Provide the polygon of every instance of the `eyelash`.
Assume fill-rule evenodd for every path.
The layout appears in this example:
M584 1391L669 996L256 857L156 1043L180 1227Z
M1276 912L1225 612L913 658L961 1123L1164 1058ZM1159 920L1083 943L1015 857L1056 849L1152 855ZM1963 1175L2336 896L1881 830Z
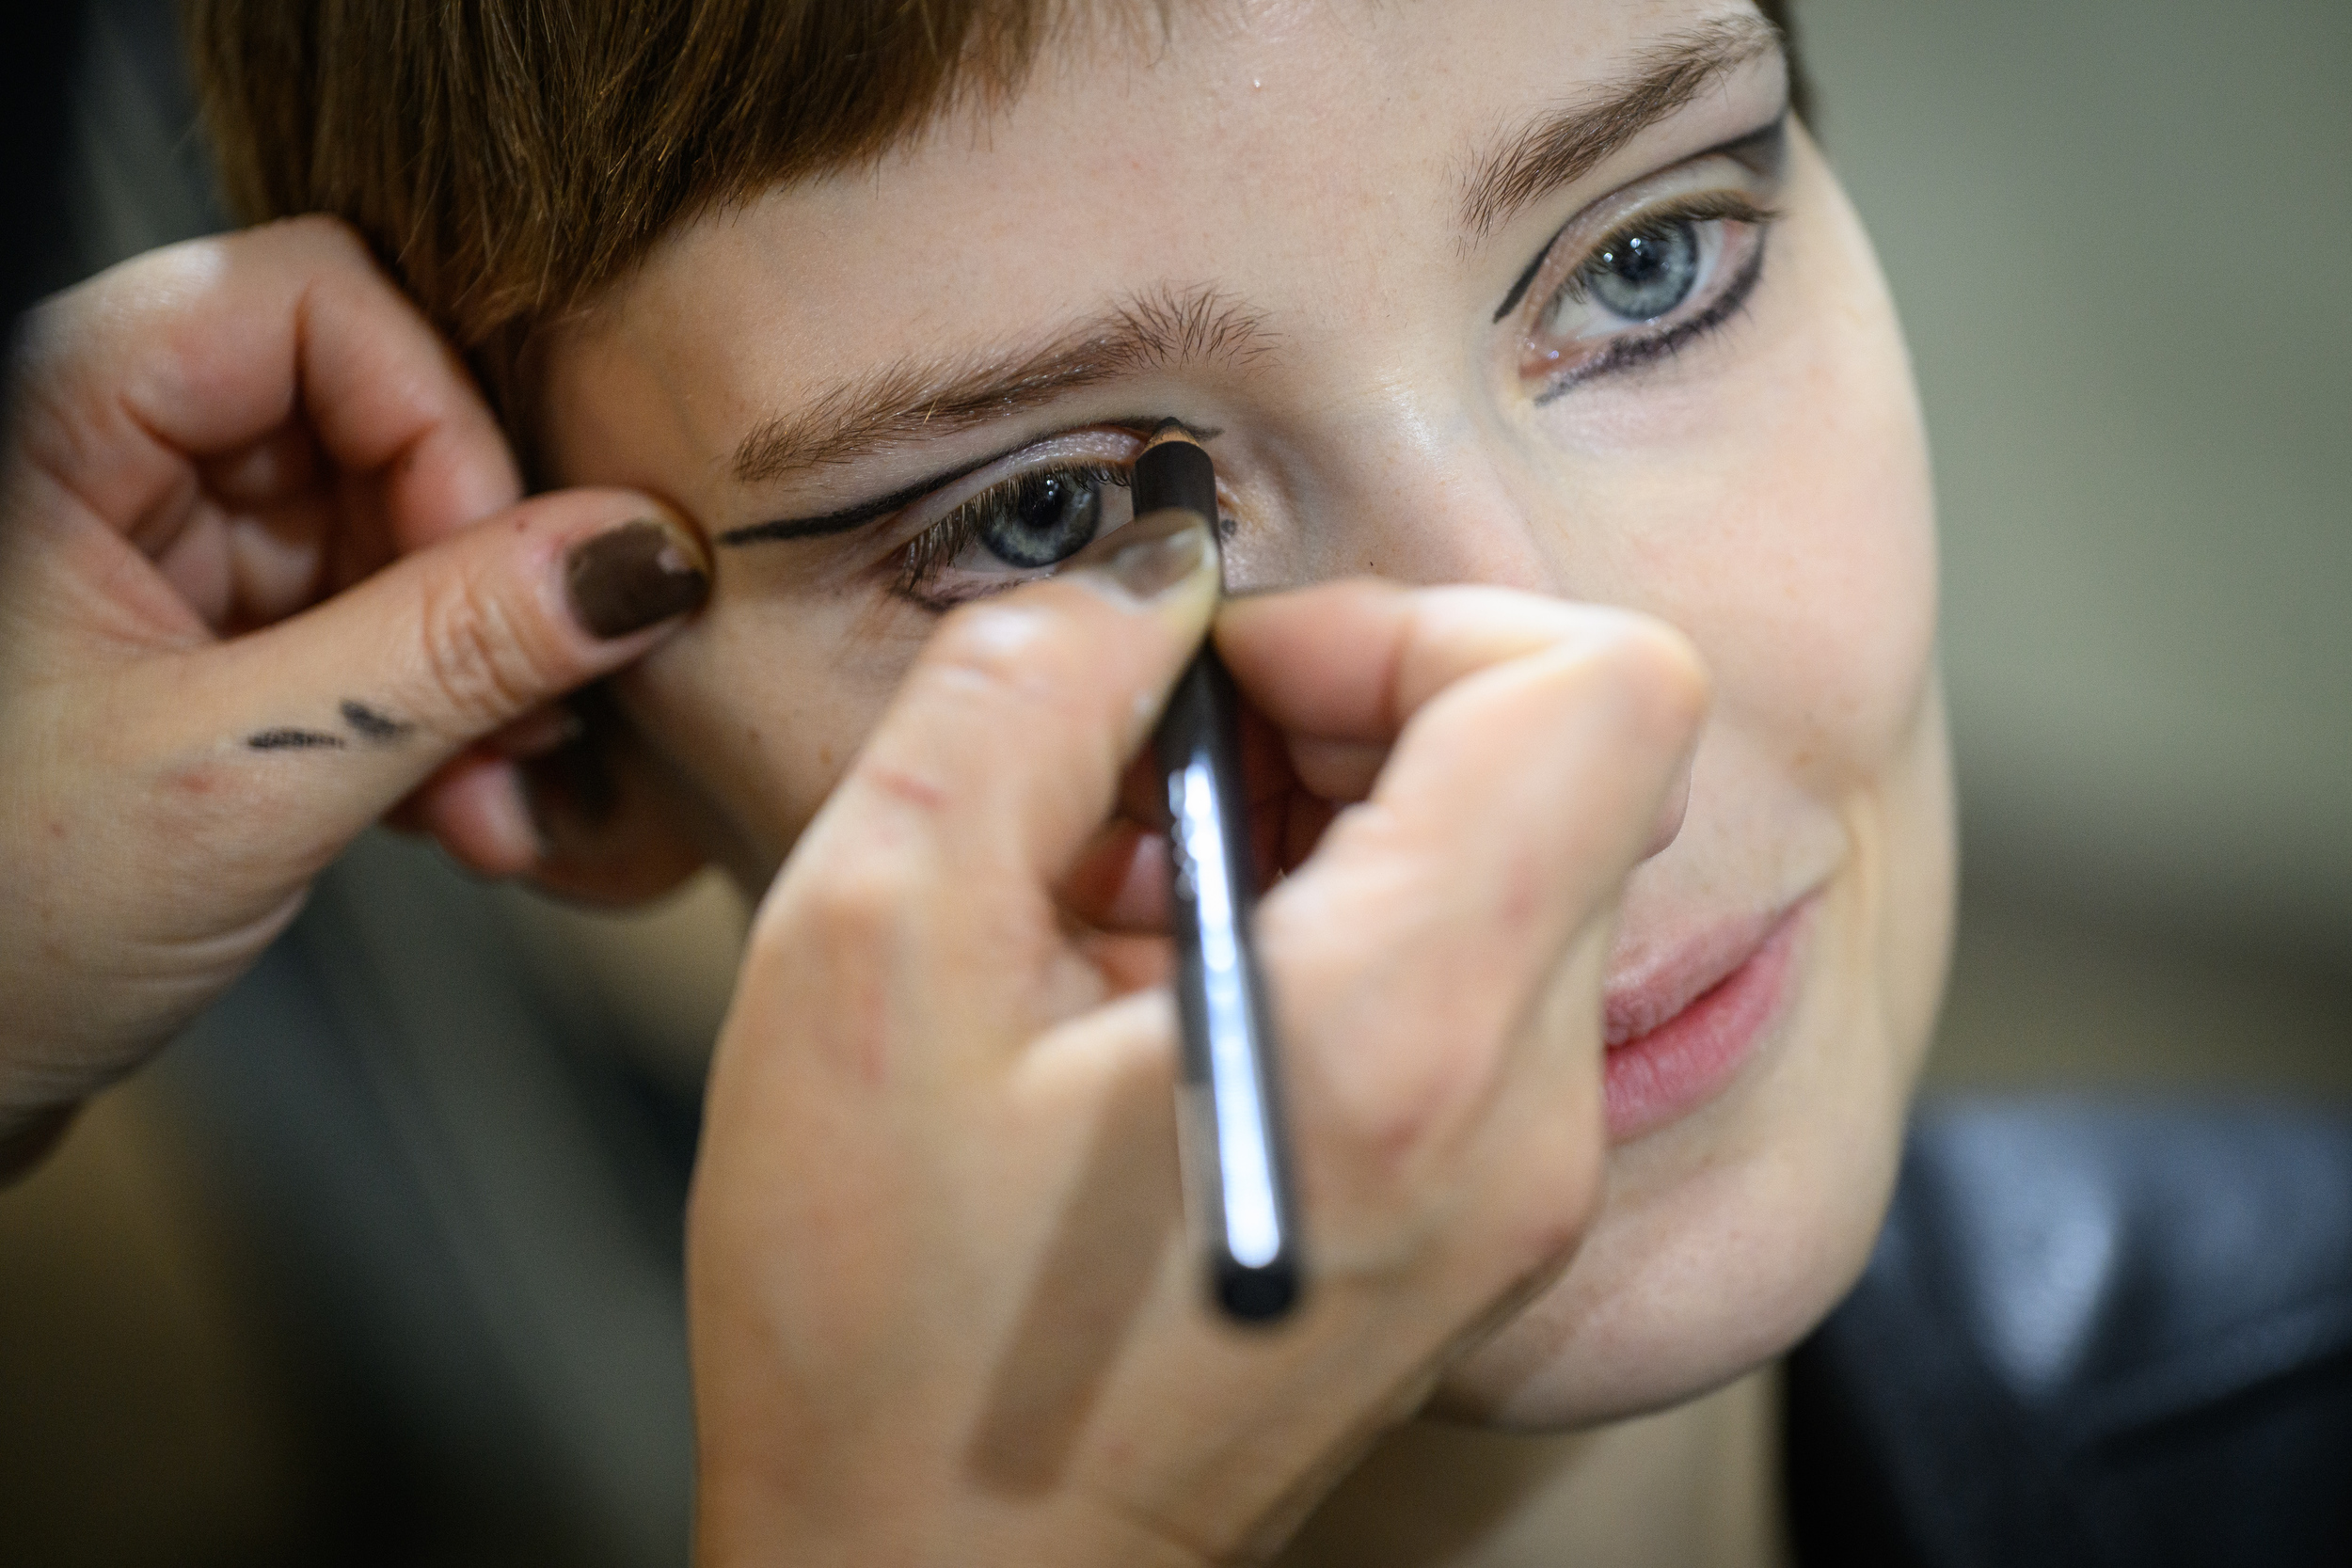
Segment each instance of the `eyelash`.
M1533 399L1540 406L1592 380L1674 356L1685 347L1718 329L1741 311L1761 277L1770 229L1781 215L1777 210L1763 207L1736 193L1718 192L1672 201L1638 214L1585 247L1574 270L1530 306L1528 339L1534 336L1533 323L1543 321L1564 300L1581 301L1591 297L1586 273L1600 254L1678 223L1739 223L1757 230L1754 252L1727 280L1714 282L1715 297L1699 314L1654 332L1613 341L1597 357L1559 373Z
M1586 275L1595 259L1613 247L1677 223L1731 222L1754 226L1759 230L1754 252L1728 281L1714 283L1715 298L1695 316L1651 333L1613 341L1595 358L1556 376L1534 400L1539 406L1591 380L1668 358L1724 325L1742 309L1761 277L1768 230L1780 214L1733 193L1716 193L1673 201L1639 214L1586 247L1575 269L1530 307L1533 321L1541 321L1564 299L1581 301L1590 296ZM1125 488L1131 481L1127 467L1104 463L1084 463L1030 469L970 497L899 549L892 592L936 613L1035 578L1008 573L1003 582L945 596L930 591L943 570L978 542L981 523L993 514L1032 499L1049 480L1059 478Z
M978 541L980 525L991 514L1036 498L1048 480L1072 477L1088 483L1127 487L1132 481L1128 467L1103 463L1080 463L1032 469L1014 476L970 497L899 549L893 593L926 608L940 610L1035 579L1029 577L1008 574L1005 581L961 594L938 595L925 592L942 571Z

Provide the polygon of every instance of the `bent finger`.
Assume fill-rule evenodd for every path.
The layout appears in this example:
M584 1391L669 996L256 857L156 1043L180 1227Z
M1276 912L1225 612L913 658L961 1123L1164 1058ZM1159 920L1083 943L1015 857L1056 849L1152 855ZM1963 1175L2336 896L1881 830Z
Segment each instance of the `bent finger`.
M1216 630L1218 646L1236 680L1269 719L1295 736L1349 746L1386 744L1428 698L1469 673L1530 653L1607 641L1659 625L1630 611L1507 589L1471 585L1417 588L1373 579L1353 579L1295 592L1253 596L1230 602L1219 613Z
M1054 929L1054 894L1111 812L1120 778L1203 634L1219 588L1216 543L1206 524L1189 513L1168 512L1142 518L1089 547L1056 578L959 610L941 624L839 786L803 839L771 909L839 927L873 926L1020 935ZM1010 980L1008 995L1026 986L1009 975L975 975L976 981Z
M1696 734L1707 685L1687 642L1643 618L1534 603L1471 623L1455 614L1422 614L1400 599L1357 596L1362 625L1391 637L1358 651L1389 672L1385 692L1366 681L1351 691L1338 670L1318 674L1327 703L1295 711L1333 727L1377 728L1405 711L1404 726L1365 802L1342 811L1305 866L1270 893L1260 911L1263 946L1297 1072L1311 1082L1300 1103L1326 1106L1361 1149L1388 1151L1366 1168L1408 1167L1478 1126L1509 1069L1510 1046L1540 1010L1557 1007L1564 953L1594 932L1649 838ZM1598 1061L1599 997L1596 972L1573 1004L1588 1024L1550 1045ZM1529 634L1555 610L1564 611L1548 641Z
M267 630L187 656L183 726L184 747L226 749L247 761L260 796L277 803L273 828L285 852L301 861L330 854L464 751L550 701L640 657L707 595L707 558L693 531L648 499L627 491L580 490L537 497L407 558L335 598Z
M107 526L125 533L183 498L206 464L269 445L276 433L305 422L335 467L374 481L383 515L400 545L426 543L516 499L520 479L502 436L456 355L377 266L353 230L328 218L308 217L171 246L135 259L47 303L29 319L19 372L25 451Z

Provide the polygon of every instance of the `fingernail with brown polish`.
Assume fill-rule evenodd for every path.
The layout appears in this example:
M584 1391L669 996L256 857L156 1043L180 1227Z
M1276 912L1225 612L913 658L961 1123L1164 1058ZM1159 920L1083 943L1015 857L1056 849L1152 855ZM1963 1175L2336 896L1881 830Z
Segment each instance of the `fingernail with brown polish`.
M669 527L649 518L620 526L573 547L564 567L567 591L576 617L592 635L604 640L617 639L700 607L709 593L709 578L697 555Z
M1171 508L1142 516L1091 545L1071 561L1072 568L1107 578L1134 600L1149 602L1186 582L1207 562L1215 562L1216 541L1204 518L1187 510Z

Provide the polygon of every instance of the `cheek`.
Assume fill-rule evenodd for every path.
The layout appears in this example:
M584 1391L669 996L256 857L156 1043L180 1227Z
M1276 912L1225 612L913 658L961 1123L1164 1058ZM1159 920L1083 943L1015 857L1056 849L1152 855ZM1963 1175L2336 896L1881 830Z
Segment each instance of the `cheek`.
M1722 1101L1612 1157L1608 1207L1569 1273L1448 1385L1465 1409L1532 1425L1580 1424L1672 1402L1783 1350L1831 1307L1868 1253L1898 1157L1902 1118L1939 990L1949 909L1949 802L1934 665L1936 560L1926 451L1899 339L1866 245L1838 201L1811 236L1814 289L1789 304L1804 330L1774 331L1713 420L1677 420L1645 473L1614 469L1613 542L1586 558L1629 601L1677 625L1700 645L1715 674L1716 701L1684 837L1639 874L1627 900L1708 889L1793 845L1807 874L1829 873L1798 1000L1785 1025Z
M823 605L722 598L691 627L620 679L618 691L634 722L699 796L719 841L708 848L751 893L760 892L844 773L884 707L906 660L867 645Z
M1805 182L1817 220L1788 235L1788 293L1758 313L1759 350L1707 424L1675 432L1673 460L1654 463L1631 483L1639 502L1627 515L1628 571L1645 608L1684 628L1708 658L1716 683L1715 721L1750 750L1772 755L1782 777L1826 801L1867 786L1911 742L1932 689L1937 595L1933 510L1925 439L1902 341L1865 238L1834 186L1824 179Z
M1649 608L1692 634L1708 661L1716 683L1715 721L1750 749L1772 756L1781 776L1825 802L1867 786L1911 740L1931 689L1936 615L1935 555L1925 454L1905 385L1868 386L1876 378L1864 364L1803 401L1814 418L1772 421L1728 456L1744 477L1728 506L1719 491L1704 502L1722 522L1655 542L1647 581L1659 586Z

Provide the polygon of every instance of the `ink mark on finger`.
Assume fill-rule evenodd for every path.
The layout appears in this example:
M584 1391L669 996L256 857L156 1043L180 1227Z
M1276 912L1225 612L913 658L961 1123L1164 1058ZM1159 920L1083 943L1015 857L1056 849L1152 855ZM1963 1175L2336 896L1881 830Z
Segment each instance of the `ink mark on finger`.
M414 725L392 718L354 700L345 699L339 707L342 718L362 739L375 743L389 743L403 738L413 730Z
M323 732L294 728L274 728L258 732L247 737L246 744L251 750L263 751L312 749L344 749L347 743L342 737Z

